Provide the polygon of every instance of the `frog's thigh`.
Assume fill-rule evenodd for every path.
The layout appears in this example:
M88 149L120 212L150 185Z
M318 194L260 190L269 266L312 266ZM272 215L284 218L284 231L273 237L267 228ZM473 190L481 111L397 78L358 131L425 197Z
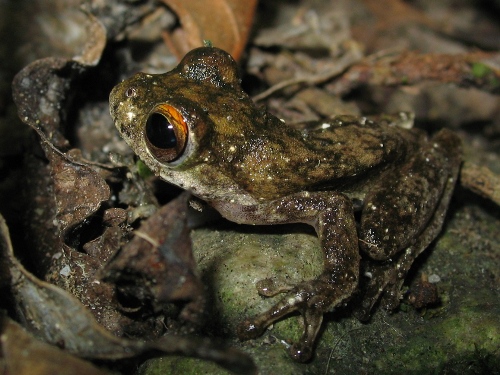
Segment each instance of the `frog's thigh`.
M439 204L448 181L456 172L454 166L457 162L459 150L458 141L454 135L448 131L441 131L405 164L387 171L376 186L367 194L361 217L360 242L360 247L374 259L383 260L390 258L400 250L413 244L425 229Z

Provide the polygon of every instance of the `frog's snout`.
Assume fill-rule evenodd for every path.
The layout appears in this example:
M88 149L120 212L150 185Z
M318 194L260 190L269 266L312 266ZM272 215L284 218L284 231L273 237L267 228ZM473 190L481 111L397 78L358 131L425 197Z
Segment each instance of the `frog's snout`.
M116 124L118 121L122 111L123 111L124 104L130 96L129 94L130 88L126 85L126 81L123 81L115 86L111 91L109 97L110 114Z
M119 104L119 100L117 100L117 94L119 90L119 88L122 84L120 83L112 89L111 93L110 91L109 99L110 113L113 119L116 120L116 114Z

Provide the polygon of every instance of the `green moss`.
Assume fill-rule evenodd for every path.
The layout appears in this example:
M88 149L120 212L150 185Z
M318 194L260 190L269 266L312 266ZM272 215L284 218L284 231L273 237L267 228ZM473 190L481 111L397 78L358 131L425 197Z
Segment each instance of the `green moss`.
M176 374L191 375L205 374L214 375L225 375L232 374L212 362L202 360L194 358L190 358L178 356L168 356L166 357L157 358L146 361L140 368L137 373L137 375L172 375Z
M153 174L153 173L142 160L139 159L136 164L137 170L140 177L144 179L152 176Z
M303 280L311 279L320 273L323 267L322 256L317 238L314 234L303 230L303 226L294 227L287 233L282 233L274 227L262 227L236 226L237 231L206 229L199 229L193 233L194 255L197 260L200 272L205 283L212 288L210 292L215 302L211 307L213 311L211 315L218 320L218 328L233 337L237 326L244 318L254 316L267 310L286 295L280 294L274 297L264 298L259 295L255 284L260 280L277 277L281 281L293 286ZM274 324L270 333L290 342L298 340L303 332L302 318L298 316L282 320Z
M498 78L494 77L490 80L490 85L495 88L496 88L500 87L500 80Z
M440 328L444 339L451 344L457 353L473 352L476 348L490 351L494 351L500 348L500 326L498 322L498 315L488 313L488 311L478 309L478 310L468 307L464 307L457 316L452 317L443 322Z
M436 335L432 337L426 336L419 336L411 338L406 345L400 347L396 346L388 348L384 354L375 361L374 365L378 370L388 374L397 374L410 371L415 374L449 373L447 370L451 368L461 369L460 373L466 373L470 374L472 372L463 372L467 367L469 362L474 359L478 360L486 358L492 363L496 362L498 366L498 357L495 361L494 355L490 358L492 351L481 347L482 340L480 330L475 338L468 337L464 337L464 325L456 320L453 322L458 324L457 330L453 330L456 334L455 338ZM487 346L489 347L495 344L491 341ZM464 358L469 358L469 361L464 361ZM478 340L477 344L473 341ZM391 366L387 365L391 362Z
M426 321L425 331L421 333L414 331L406 332L408 339L401 345L392 345L386 348L385 352L375 360L375 367L381 371L397 374L411 370L413 374L450 373L448 370L452 368L460 373L474 374L467 369L471 361L476 361L478 365L487 366L497 365L500 361L498 351L500 347L500 327L497 314L498 306L481 306L477 301L481 300L480 296L475 295L464 299L457 312L449 311L447 316ZM388 363L392 363L390 372L388 372Z
M259 374L276 374L299 375L304 374L304 369L306 366L293 361L289 357L282 343L277 341L273 344L266 344L254 345L246 350L245 350L254 360L258 364Z
M389 347L384 356L378 358L375 362L375 367L380 371L385 373L396 374L411 371L412 374L432 374L434 370L441 367L446 361L446 353L440 346L430 346L428 337L416 337L411 340L408 345L401 347ZM393 365L388 366L389 362Z
M491 69L486 65L484 63L476 62L472 64L472 68L471 70L474 77L478 78L482 78L491 73Z

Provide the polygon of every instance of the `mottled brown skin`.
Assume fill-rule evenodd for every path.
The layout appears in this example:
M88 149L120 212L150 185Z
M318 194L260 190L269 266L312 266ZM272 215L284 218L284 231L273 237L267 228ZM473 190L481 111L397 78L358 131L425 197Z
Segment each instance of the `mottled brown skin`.
M443 130L430 139L421 131L401 127L410 121L403 116L375 121L347 116L332 117L306 130L298 130L256 106L242 89L234 60L224 51L210 46L191 51L173 71L159 75L138 74L116 86L110 96L111 113L119 132L140 158L158 175L165 180L188 190L214 207L226 218L237 223L266 225L301 222L314 226L324 252L324 271L316 279L303 282L293 287L285 286L276 279L260 281L257 286L260 294L268 296L286 292L285 297L271 309L242 323L238 335L243 339L258 337L272 322L297 310L303 317L305 329L302 339L290 347L290 355L301 362L311 358L314 343L324 314L350 298L360 283L360 249L373 259L364 263L363 271L371 274L371 280L363 282L362 299L357 313L360 318L367 318L375 302L381 297L386 308L393 309L399 305L401 287L405 276L413 261L439 233L457 175L460 162L460 141L453 133ZM176 107L188 128L187 144L173 161L159 161L148 142L145 127L149 116L161 102ZM354 215L355 210L361 210L360 223L356 223Z

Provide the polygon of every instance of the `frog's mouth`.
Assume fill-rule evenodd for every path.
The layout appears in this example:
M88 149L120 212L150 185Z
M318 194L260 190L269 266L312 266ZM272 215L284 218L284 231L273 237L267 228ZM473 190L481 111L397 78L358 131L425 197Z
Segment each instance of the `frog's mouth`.
M109 96L109 100L110 114L114 122L115 120L116 122L116 113L118 105L116 99L115 101L116 96L116 92L118 88L118 86L115 86L112 90Z

